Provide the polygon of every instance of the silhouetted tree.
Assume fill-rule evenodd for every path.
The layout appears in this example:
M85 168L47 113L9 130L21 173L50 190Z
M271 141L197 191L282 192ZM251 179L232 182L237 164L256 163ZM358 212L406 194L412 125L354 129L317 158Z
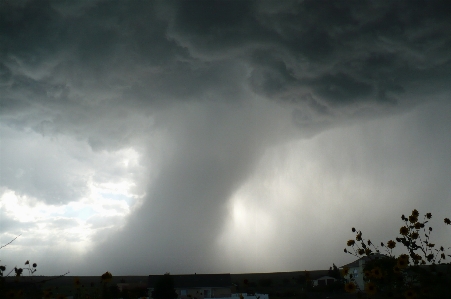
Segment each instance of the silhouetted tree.
M163 275L155 282L154 289L152 292L152 295L153 299L176 299L178 296L175 290L174 285L173 278L169 275L171 274L167 273Z
M334 263L332 268L331 266L328 272L328 275L331 277L336 278L334 279L341 280L342 278L340 272L340 271L336 265Z

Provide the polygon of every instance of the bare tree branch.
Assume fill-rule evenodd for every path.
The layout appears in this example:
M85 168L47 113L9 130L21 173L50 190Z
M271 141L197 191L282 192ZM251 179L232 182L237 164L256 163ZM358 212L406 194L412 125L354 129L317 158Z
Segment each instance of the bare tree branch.
M8 243L4 245L3 244L0 248L1 249L5 247L10 244L17 239L20 235L19 235L13 239Z

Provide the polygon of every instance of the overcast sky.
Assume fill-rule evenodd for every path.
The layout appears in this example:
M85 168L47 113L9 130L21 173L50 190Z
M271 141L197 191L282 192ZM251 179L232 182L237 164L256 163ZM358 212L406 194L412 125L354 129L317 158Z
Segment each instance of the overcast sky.
M0 251L0 262L10 269L28 259L38 264L38 274L100 275L108 270L114 275L141 275L171 273L220 273L265 272L328 269L334 262L338 267L355 259L343 252L354 225L375 242L394 240L402 223L400 216L416 208L422 213L432 212L433 242L451 247L451 233L442 220L451 216L451 11L449 1L57 1L13 1L0 1L0 241L2 245L20 234L18 239Z

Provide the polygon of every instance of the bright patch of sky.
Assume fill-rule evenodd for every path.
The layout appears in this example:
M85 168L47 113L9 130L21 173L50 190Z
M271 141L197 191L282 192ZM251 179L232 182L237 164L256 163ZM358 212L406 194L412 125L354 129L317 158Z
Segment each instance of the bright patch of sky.
M30 130L17 130L13 127L2 124L1 128L3 143L2 154L15 152L16 157L7 161L2 161L2 176L9 179L11 187L0 190L0 210L4 218L16 222L14 228L1 238L2 245L18 234L14 232L19 229L18 223L28 227L27 232L22 232L21 243L26 244L27 239L39 236L41 240L52 238L66 243L73 248L87 248L97 230L107 227L116 229L123 225L130 211L143 195L136 193L136 179L142 175L138 152L130 147L113 151L92 151L85 143L67 136L47 137ZM39 186L43 176L53 182L53 187ZM37 155L40 159L31 161L30 153ZM79 188L83 192L69 192L74 187ZM27 179L31 182L27 184L23 179ZM66 194L68 198L63 199Z

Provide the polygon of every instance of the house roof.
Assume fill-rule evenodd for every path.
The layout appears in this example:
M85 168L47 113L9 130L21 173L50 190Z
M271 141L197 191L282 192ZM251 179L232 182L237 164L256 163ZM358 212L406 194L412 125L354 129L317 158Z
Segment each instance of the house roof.
M330 275L329 274L329 270L315 270L311 271L307 271L308 274L310 279L312 280L316 280L322 277Z
M173 279L175 288L190 288L213 287L231 287L232 285L231 274L191 274L189 275L170 275ZM163 275L148 275L148 287L153 288L156 281Z
M368 261L385 257L387 257L388 256L381 254L377 254L377 253L370 256L363 256L363 257L356 260L348 264L341 266L340 268L348 267L349 268L354 268L359 267L359 261L362 260L366 262L367 261Z
M73 285L74 278L78 277L82 285L88 286L92 283L97 286L97 285L101 284L101 280L100 276L42 276L36 275L34 276L21 276L20 279L22 281L33 281L40 285L45 285L45 287L52 287L64 285ZM145 284L148 276L113 276L113 277L110 283L115 284L123 282L130 283L139 283L144 282ZM18 278L14 276L4 277L6 282L12 282Z

